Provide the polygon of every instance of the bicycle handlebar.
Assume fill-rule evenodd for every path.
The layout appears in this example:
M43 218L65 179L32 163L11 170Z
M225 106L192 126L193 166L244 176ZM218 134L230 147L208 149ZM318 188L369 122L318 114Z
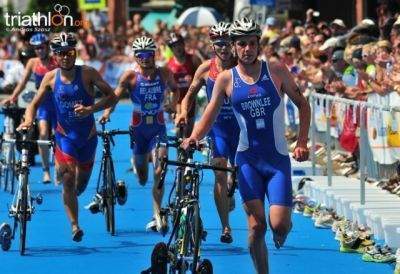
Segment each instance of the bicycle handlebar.
M228 192L228 196L231 197L233 194L234 190L236 186L236 176L237 168L236 166L232 167L227 167L227 168L215 166L207 164L203 164L198 162L191 163L187 163L176 161L170 160L165 156L161 161L161 165L162 171L159 183L158 184L158 189L161 189L164 183L166 175L166 168L168 165L172 165L182 167L188 167L193 168L199 170L205 169L221 171L228 172L230 172L232 175L233 184L231 188Z
M50 140L29 140L11 139L4 139L2 136L1 142L15 144L31 144L44 145L53 146L54 144L54 142Z
M115 129L117 130L113 130L105 131L107 130L101 131L97 131L97 135L100 136L113 136L118 135L131 134L131 131L127 130L121 130Z

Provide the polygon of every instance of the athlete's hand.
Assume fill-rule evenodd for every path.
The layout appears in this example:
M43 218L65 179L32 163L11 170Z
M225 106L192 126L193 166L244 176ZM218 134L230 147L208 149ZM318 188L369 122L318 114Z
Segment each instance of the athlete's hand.
M309 156L309 149L305 146L297 145L299 146L296 146L293 152L293 157L295 160L300 162L308 160Z
M30 121L26 120L24 121L17 127L16 131L27 130L28 130L32 127L33 123L33 121Z
M100 125L101 124L105 124L110 121L110 114L108 113L103 113L99 120Z
M190 138L185 138L182 142L180 147L185 150L188 150L191 144L197 144L198 142L198 140L192 137L188 137Z
M177 126L181 124L187 125L188 121L187 114L183 112L182 112L176 116L175 121L175 125Z
M92 114L92 110L91 106L84 106L81 104L76 104L74 107L74 111L77 116L80 117L84 117L89 115Z
M18 99L13 96L9 96L9 97L1 101L1 104L7 106L11 105L16 103L17 100Z

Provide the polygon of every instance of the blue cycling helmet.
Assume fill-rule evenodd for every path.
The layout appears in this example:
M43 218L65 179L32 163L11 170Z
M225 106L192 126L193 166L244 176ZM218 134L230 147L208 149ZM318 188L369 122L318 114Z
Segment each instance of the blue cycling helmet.
M33 46L38 46L49 41L48 36L43 33L35 33L30 39L29 43Z

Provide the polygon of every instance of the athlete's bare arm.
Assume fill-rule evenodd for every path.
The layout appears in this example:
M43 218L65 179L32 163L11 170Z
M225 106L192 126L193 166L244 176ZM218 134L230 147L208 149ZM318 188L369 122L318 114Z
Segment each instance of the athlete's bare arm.
M187 124L188 120L188 112L192 105L195 101L197 95L201 88L205 83L206 75L207 77L210 67L210 60L205 61L202 65L200 65L196 71L193 79L187 93L183 99L181 103L181 111L179 115L175 120L176 124L183 123Z
M190 141L197 141L205 137L211 128L217 116L224 101L225 96L230 94L232 76L229 70L220 73L217 78L212 92L212 97L203 114L199 122L195 126L191 135L188 139L185 140L185 144L182 146L185 148L188 146Z
M24 74L21 80L17 85L10 96L2 101L2 104L7 105L14 103L17 101L19 95L24 89L26 85L30 78L33 71L33 68L38 58L33 58L29 59L26 65L24 72Z
M169 67L162 67L164 68L160 68L161 75L163 80L164 80L166 85L167 85L168 89L166 89L165 100L168 96L168 91L172 93L171 100L170 104L167 106L168 110L172 111L176 113L177 111L177 106L180 94L178 88L178 87L172 73L168 68Z
M295 82L292 76L288 70L286 66L279 63L270 64L271 72L279 77L281 82L281 91L287 94L289 98L290 98L297 107L299 111L299 121L300 121L298 138L296 147L300 149L295 149L294 154L294 158L299 161L303 161L308 159L308 152L307 145L310 122L311 113L309 104L303 95L300 89Z
M102 92L104 96L99 100L90 106L85 106L81 104L75 104L74 108L75 113L79 116L86 116L109 107L114 105L116 103L117 99L111 87L104 80L96 69L88 66L82 66L85 84L89 87L87 90L93 98L95 96L94 91L94 87L96 87Z
M45 74L37 93L30 104L28 106L25 112L25 119L23 123L22 122L18 128L18 129L29 128L31 127L36 116L36 112L39 106L45 97L47 92L52 92L52 89L54 84L54 80L56 73L56 69Z
M135 88L134 87L136 83L136 76L134 72L135 71L129 70L123 73L119 80L119 81L118 85L114 91L114 93L116 97L115 103L109 107L105 109L103 114L99 121L102 123L107 122L109 119L111 112L114 110L115 106L118 102L124 92L129 92L129 89Z

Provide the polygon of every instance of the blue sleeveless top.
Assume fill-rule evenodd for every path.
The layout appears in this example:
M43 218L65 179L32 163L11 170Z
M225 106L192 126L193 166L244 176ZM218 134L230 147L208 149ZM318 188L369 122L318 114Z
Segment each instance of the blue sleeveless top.
M210 133L219 136L227 138L227 137L232 138L236 138L238 135L240 130L237 122L234 116L231 101L229 97L224 97L224 103L221 107L220 113L218 115L212 128ZM212 92L215 82L216 78L219 73L215 63L215 58L212 58L210 64L209 75L206 81L206 91L209 102L212 96Z
M37 62L33 69L33 75L36 89L38 89L46 73L58 67L58 65L55 59L55 58L50 57L47 65L44 65L40 59L39 63L38 64ZM53 97L51 93L47 93L40 106L42 108L44 108L49 111L54 111L54 104Z
M164 125L163 108L164 94L165 90L165 86L162 80L160 73L158 72L155 78L151 80L146 78L141 74L135 72L137 77L135 86L130 92L130 97L133 104L132 126L138 126L142 124L142 123L149 126L156 124L160 125L160 124Z
M240 127L240 136L239 140L238 151L249 151L258 155L269 158L278 155L288 155L287 146L285 135L284 112L284 100L280 95L272 79L266 62L262 61L261 66L261 72L257 81L253 84L246 83L240 76L236 67L231 69L233 84L231 99L234 111Z
M94 115L92 114L85 117L77 117L74 111L74 106L77 104L81 104L85 106L89 106L94 104L94 98L87 93L84 86L82 78L82 66L75 66L75 78L70 84L62 83L60 75L60 69L57 70L54 88L54 98L58 125L57 123L56 131L72 140L83 142L87 140L95 125Z

